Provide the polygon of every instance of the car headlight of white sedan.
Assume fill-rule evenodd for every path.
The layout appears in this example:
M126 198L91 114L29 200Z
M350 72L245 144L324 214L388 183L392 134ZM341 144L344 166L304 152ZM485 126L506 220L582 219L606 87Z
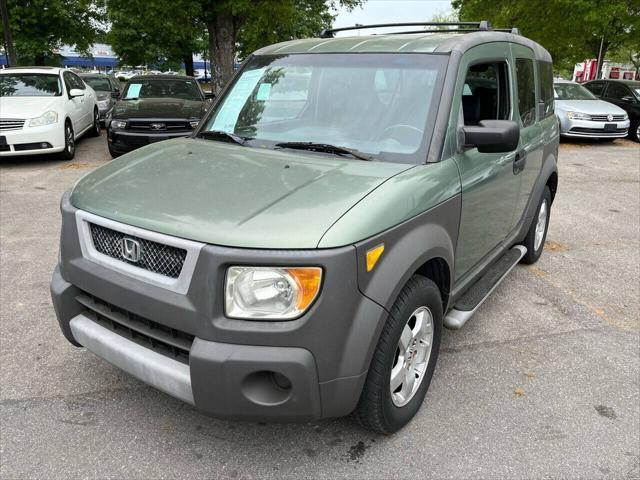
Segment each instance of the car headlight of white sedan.
M56 123L58 120L58 116L57 112L53 111L49 111L38 117L30 119L28 125L30 127L35 127L48 125Z
M578 112L568 111L566 116L570 119L575 120L591 120L591 116L589 114Z

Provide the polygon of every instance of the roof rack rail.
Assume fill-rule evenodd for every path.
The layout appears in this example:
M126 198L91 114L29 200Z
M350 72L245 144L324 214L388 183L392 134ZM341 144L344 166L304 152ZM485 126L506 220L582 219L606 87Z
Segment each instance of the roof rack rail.
M350 27L343 27L323 30L320 35L321 38L333 38L335 33L345 31L380 28L403 27L459 27L457 28L403 31L395 32L390 32L389 34L438 33L465 33L483 31L493 31L506 32L520 35L518 28L504 29L494 29L491 25L489 21L483 20L479 22L419 22L378 24L364 25L357 25Z

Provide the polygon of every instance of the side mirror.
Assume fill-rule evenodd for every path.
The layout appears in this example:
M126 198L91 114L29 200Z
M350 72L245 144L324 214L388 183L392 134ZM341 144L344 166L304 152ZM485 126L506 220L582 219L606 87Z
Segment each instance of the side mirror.
M205 97L206 99L211 100L215 98L215 93L211 92L205 92Z
M627 103L634 103L634 99L635 100L632 96L624 96L620 99L623 101Z
M111 93L111 97L114 99L119 99L121 95L121 92L117 90L112 92Z
M84 96L84 92L82 89L78 89L74 88L69 91L69 97L71 98Z
M463 145L468 148L476 147L480 153L502 153L516 150L520 138L519 126L516 122L509 120L481 120L478 126L466 126L462 127L462 131L464 138Z

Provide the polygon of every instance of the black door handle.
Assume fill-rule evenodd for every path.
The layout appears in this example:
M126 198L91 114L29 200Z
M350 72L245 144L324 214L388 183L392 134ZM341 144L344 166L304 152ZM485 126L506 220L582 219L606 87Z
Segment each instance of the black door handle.
M516 175L523 171L525 167L526 163L526 150L522 150L517 152L514 158L513 167L513 171L514 175Z

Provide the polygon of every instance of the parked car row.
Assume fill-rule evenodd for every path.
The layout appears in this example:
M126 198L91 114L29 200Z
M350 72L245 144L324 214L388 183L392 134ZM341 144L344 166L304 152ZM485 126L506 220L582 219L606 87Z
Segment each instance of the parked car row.
M640 142L640 82L634 81L610 80L600 80L589 82L583 85L574 82L557 79L554 83L555 105L555 111L559 121L562 137L573 137L609 139L628 137Z
M144 75L133 77L124 87L115 77L94 73L79 74L68 69L49 67L20 67L0 70L0 156L57 153L59 158L68 160L74 157L76 140L85 133L98 136L102 125L106 127L109 152L114 157L144 145L171 138L190 136L209 106L212 94L204 94L195 78L178 75Z

